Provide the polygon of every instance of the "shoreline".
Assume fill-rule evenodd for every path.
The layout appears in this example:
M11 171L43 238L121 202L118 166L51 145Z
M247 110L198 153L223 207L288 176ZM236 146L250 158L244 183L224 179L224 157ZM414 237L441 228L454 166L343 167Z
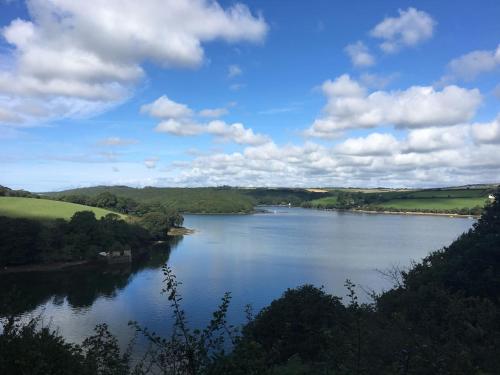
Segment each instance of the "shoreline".
M469 215L449 213L436 213L430 212L408 211L378 211L358 209L351 209L346 211L363 213L374 214L382 214L399 215L403 215L407 216L411 215L422 216L440 216L454 218L472 218L477 219L481 217L481 215Z
M327 208L306 207L296 206L290 206L296 208L309 209L313 210L326 211L351 212L359 213L376 214L402 215L407 216L413 215L418 216L438 216L454 218L472 218L477 219L481 217L481 215L468 215L451 213L437 212L404 211L389 211L391 210L381 211L358 209L353 208L351 209ZM271 206L265 206L268 207L291 207L287 205L273 205Z
M193 229L182 227L173 227L175 228L171 228L167 233L168 236L178 236L189 235L195 233L195 230Z

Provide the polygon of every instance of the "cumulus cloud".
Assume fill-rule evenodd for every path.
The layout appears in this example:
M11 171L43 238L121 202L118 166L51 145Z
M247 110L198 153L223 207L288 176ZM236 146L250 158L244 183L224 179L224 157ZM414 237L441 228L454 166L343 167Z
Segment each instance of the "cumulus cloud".
M234 142L238 144L255 145L263 144L269 142L270 138L264 135L254 133L252 129L246 128L241 123L227 124L226 122L218 120L208 122L207 124L194 123L187 121L182 122L174 119L170 119L162 122L154 129L158 132L164 132L172 135L181 136L190 136L206 134L212 135L222 141Z
M399 148L399 144L395 137L390 134L372 133L366 137L352 138L348 139L336 147L336 152L340 154L365 156L376 155L391 155Z
M233 78L238 76L242 74L242 72L241 68L237 65L229 65L228 70L228 75L227 73L228 78Z
M151 116L159 118L182 118L191 116L193 112L187 105L175 102L171 100L165 95L163 95L151 103L143 105L140 110L142 114L143 113L149 114Z
M490 72L500 67L500 46L499 44L495 50L481 50L473 51L450 61L447 68L449 72L442 80L446 82L451 80L458 79L466 81L471 81L481 74Z
M345 47L345 51L349 56L353 65L357 67L366 67L371 66L375 64L375 58L371 55L367 46L361 41L357 41L356 43L350 44Z
M202 134L204 131L204 126L195 122L190 119L186 119L178 120L173 118L161 122L155 127L155 131L162 132L178 136L190 136Z
M405 141L398 141L380 133L379 136L355 139L349 147L349 154L335 146L331 148L310 142L300 145L287 144L281 146L271 142L262 145L246 147L243 151L231 153L219 153L197 156L191 161L174 164L170 179L174 184L194 186L213 186L227 184L237 186L383 186L395 187L408 186L412 187L450 185L484 182L491 182L492 173L497 173L500 157L496 145L466 143L457 148L442 148L437 146L424 152L416 152L403 149ZM389 144L392 152L381 152L383 143ZM364 152L363 147L370 147L372 152Z
M489 123L478 123L473 125L472 130L474 138L476 142L481 143L500 144L500 114L496 119Z
M211 134L223 140L234 142L238 144L253 145L261 145L270 142L270 138L264 135L254 133L252 129L243 127L245 126L241 123L227 124L222 121L210 121L203 130L207 133Z
M468 90L454 85L446 86L440 92L429 86L413 86L405 90L385 91L376 91L369 93L367 88L347 75L342 75L333 81L329 80L323 83L322 90L327 99L323 116L315 120L311 127L306 131L306 135L326 138L337 136L345 130L357 128L371 128L383 125L390 125L400 128L421 128L435 126L450 126L466 122L473 117L482 100L479 90L475 89Z
M383 40L379 47L386 53L394 53L405 47L410 47L415 46L431 38L433 34L436 21L426 12L411 7L406 10L398 10L399 17L387 17L373 28L370 33L373 37L378 38Z
M435 151L450 149L457 149L464 146L470 138L470 127L466 125L459 125L452 127L435 127L423 129L415 129L410 131L403 146L403 153L409 153L413 152L418 153L425 153Z
M198 122L194 117L195 112L185 104L180 104L163 96L153 102L142 106L141 112L163 120L155 127L155 131L166 133L177 136L192 136L206 134L212 135L221 141L233 142L238 144L255 145L259 145L269 142L270 138L264 135L255 133L252 129L246 128L240 123L227 124L226 122L218 120L214 120L207 123ZM217 117L227 112L227 109L206 109L199 112L199 115L203 117Z
M30 0L27 5L31 20L16 19L2 29L2 35L12 48L4 58L13 62L0 71L0 106L3 111L12 112L18 117L2 116L0 122L15 123L19 118L24 121L83 115L104 110L124 100L131 95L134 86L145 74L140 64L150 61L163 67L194 67L200 65L204 58L203 44L215 40L223 40L230 43L239 41L260 42L266 35L268 27L262 16L254 16L246 6L238 3L224 9L216 1L202 0L150 0L139 2L134 1L111 0L104 3L97 0L78 2L67 0ZM27 100L44 109L45 115L36 116L29 112L17 111L13 107Z

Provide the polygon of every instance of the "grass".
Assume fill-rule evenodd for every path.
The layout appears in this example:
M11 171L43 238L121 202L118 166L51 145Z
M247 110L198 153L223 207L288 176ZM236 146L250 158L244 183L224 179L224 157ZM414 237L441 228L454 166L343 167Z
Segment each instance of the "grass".
M83 205L51 200L30 198L10 197L0 197L0 215L4 216L20 218L25 218L45 220L52 220L60 218L67 220L71 218L74 213L80 211L93 211L98 219L99 218L113 212L104 209L91 207ZM119 215L123 218L127 217L124 215Z
M447 210L467 208L472 208L477 206L484 207L486 200L484 197L471 197L469 198L430 198L408 199L394 199L386 202L378 203L377 206L388 208L392 208L412 210L413 209L436 210Z
M313 200L310 202L312 207L316 208L320 208L331 207L337 203L337 197L335 196L328 196L330 197L326 197Z

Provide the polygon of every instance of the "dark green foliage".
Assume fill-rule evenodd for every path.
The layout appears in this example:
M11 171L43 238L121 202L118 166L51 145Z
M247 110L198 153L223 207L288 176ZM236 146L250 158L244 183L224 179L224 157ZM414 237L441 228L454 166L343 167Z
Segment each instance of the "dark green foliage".
M78 201L83 204L95 206L99 197L101 202L107 202L113 205L104 207L116 211L140 216L148 212L159 211L176 211L184 213L248 213L253 211L253 199L243 194L241 190L227 187L221 188L165 188L147 187L139 189L122 186L96 186L98 187L76 189L55 193L48 193L48 195L57 199L73 202ZM116 203L110 199L109 193L116 197Z
M121 354L117 339L108 330L106 324L98 325L95 329L95 335L89 337L80 345L67 343L59 333L49 327L41 325L40 318L33 319L26 323L21 323L16 319L11 317L2 320L3 332L0 336L0 373L7 375L13 374L40 375L64 375L68 374L77 375L124 375L129 374L130 351Z
M65 342L63 338L54 331L47 327L37 328L38 320L32 320L26 324L22 324L12 318L3 322L3 332L0 336L0 374L20 374L41 375L50 374L59 375L72 374L76 375L85 374L91 374L85 367L83 363L84 357L80 347Z
M255 189L243 189L242 192L252 198L255 204L260 205L288 205L289 203L294 206L298 206L307 201L325 197L331 195L328 193L313 192L303 189L277 188L274 189L270 188L257 188Z
M136 250L144 246L152 237L147 230L136 224L130 224L122 220L116 214L109 214L97 220L94 213L90 211L82 211L74 214L69 222L62 220L44 223L35 220L0 217L0 266L47 262L77 260L91 260L96 259L99 252L107 251L114 246L121 248L129 248Z
M461 291L470 296L477 296L487 298L500 305L500 194L496 193L494 202L486 208L482 216L469 232L464 234L447 248L433 253L424 259L422 263L418 264L409 272L404 275L406 284L410 289L432 284L454 291Z
M150 212L141 217L140 224L150 233L153 238L158 239L166 239L169 228L173 226L168 216L159 212Z
M40 198L40 196L24 190L13 190L7 187L0 185L0 196L17 197L39 198Z
M244 333L256 340L265 352L267 363L284 363L295 354L308 361L318 360L325 354L325 350L333 337L341 341L343 336L347 319L346 309L338 298L327 294L322 290L309 285L305 285L299 288L287 290L281 298L272 302L270 306L266 307L257 315L255 319L246 326Z

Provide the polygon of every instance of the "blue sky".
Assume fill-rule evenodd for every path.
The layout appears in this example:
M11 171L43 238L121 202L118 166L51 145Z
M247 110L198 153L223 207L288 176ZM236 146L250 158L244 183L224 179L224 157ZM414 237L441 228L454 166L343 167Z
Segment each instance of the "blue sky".
M225 184L240 186L442 186L500 181L500 22L500 2L492 1L473 2L399 1L248 1L244 2L196 0L79 2L63 0L2 1L0 5L0 185L37 191L44 191L100 184L125 184L133 186L213 186Z

